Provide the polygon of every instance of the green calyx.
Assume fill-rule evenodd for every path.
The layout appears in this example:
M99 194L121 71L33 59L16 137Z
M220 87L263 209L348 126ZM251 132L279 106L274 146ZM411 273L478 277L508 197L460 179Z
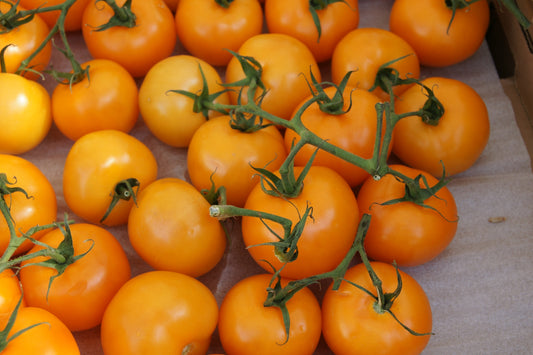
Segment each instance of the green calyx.
M224 8L229 8L231 4L234 0L214 0L217 4Z
M21 12L17 10L20 0L18 0L14 5L12 2L5 0L0 0L0 1L9 5L10 7L8 11L4 13L0 12L0 34L3 34L9 32L13 29L32 21L35 15L36 11L32 11L28 10Z
M328 6L334 3L341 2L342 2L348 5L345 0L309 0L309 10L313 19L315 25L317 29L318 35L317 42L319 41L321 36L322 32L319 16L317 11L323 10Z
M108 22L95 28L94 30L100 32L116 26L120 26L130 28L136 27L136 16L131 9L132 0L127 0L122 7L118 6L114 0L97 0L97 2L103 1L110 6L114 10L114 14Z
M120 200L128 201L132 198L136 205L136 194L141 183L135 178L130 178L123 180L119 181L115 186L113 191L112 200L106 212L100 221L102 224L108 216L116 205Z

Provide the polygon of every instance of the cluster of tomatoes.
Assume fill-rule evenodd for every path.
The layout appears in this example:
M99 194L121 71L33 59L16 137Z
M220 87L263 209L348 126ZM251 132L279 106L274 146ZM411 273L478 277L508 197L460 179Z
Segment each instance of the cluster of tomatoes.
M80 354L73 332L100 327L101 343L105 354L207 354L215 330L225 354L314 354L322 337L334 354L363 353L418 354L427 346L432 330L431 307L423 289L413 278L396 267L417 266L435 259L451 242L457 230L458 214L453 195L446 187L447 178L470 168L481 154L489 138L489 116L482 98L469 86L457 80L439 77L419 79L421 66L449 66L471 57L481 45L488 25L488 4L484 0L450 10L445 0L395 0L390 11L390 29L359 28L359 1L213 0L8 0L0 2L0 13L40 11L1 22L2 72L0 76L0 170L1 208L4 218L0 220L0 324L0 353L7 354L46 352ZM209 273L222 259L232 238L241 237L247 252L265 272L238 281L220 300L197 278ZM72 215L58 222L58 194L45 175L22 154L39 148L53 124L72 143L63 162L61 195ZM145 125L151 134L165 145L186 150L188 179L158 176L160 164L174 164L173 157L159 157L130 132L138 124ZM125 227L132 249L153 270L132 277L129 257L108 227ZM60 42L73 68L72 73L57 73L49 64L53 47L51 38ZM92 59L80 65L68 46L68 33L78 30ZM357 249L363 262L347 259L364 224L364 248ZM41 72L59 81L51 94L40 84ZM328 279L334 280L319 296L307 286ZM225 219L237 216L238 233L228 229ZM173 54L179 41L188 54ZM427 103L438 101L436 113Z

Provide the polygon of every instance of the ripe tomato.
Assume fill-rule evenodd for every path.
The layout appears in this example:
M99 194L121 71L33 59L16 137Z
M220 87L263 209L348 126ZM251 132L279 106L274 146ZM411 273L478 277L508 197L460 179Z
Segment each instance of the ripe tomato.
M263 305L267 297L267 292L272 274L258 274L246 278L240 281L229 290L222 301L218 326L221 343L226 353L234 355L262 354L267 355L280 355L285 354L296 355L313 354L318 344L321 333L321 315L320 306L315 296L308 288L304 288L294 294L286 304L290 318L290 327L288 341L281 310L275 306L267 307ZM286 285L288 280L282 278L282 286Z
M211 337L217 325L219 311L215 297L206 286L196 279L183 274L167 271L152 271L134 277L121 288L110 303L105 312L101 327L101 340L104 353L109 355L120 354L186 354L195 355L206 354L210 343Z
M81 29L83 12L86 6L92 0L76 0L70 7L66 15L64 23L64 27L66 31L77 31ZM65 0L20 0L20 4L27 9L35 9L41 7L46 7L59 5L65 2ZM39 14L49 27L52 28L56 23L60 15L60 11L48 11L39 13Z
M28 196L21 192L15 192L9 195L3 196L10 209L10 214L13 219L18 237L31 228L37 225L45 225L55 222L57 215L57 203L56 194L52 185L42 171L35 165L31 162L21 157L4 154L0 154L0 173L5 173L9 182L14 183L11 187L18 187L24 189ZM10 231L5 220L2 216L0 219L0 254L4 253L10 242ZM21 254L31 248L32 244L29 240L25 240L17 250L15 254ZM48 231L43 230L33 234L31 238L38 239Z
M446 175L451 176L464 171L471 167L481 155L488 141L490 133L490 125L488 111L483 100L472 87L456 79L437 77L423 79L422 83L433 90L434 94L444 107L444 114L436 125L427 124L417 116L411 116L401 119L394 128L395 140L393 146L393 153L407 165L426 171L437 177L442 176L444 164ZM419 110L424 104L427 98L424 91L417 87L413 87L401 95L397 100L395 106L396 113L401 114Z
M124 132L113 130L100 130L85 135L77 140L72 146L66 158L63 173L63 194L68 207L78 216L93 224L99 224L109 207L118 183L128 179L135 179L139 182L138 191L156 179L158 169L156 160L149 148L136 138ZM109 226L126 224L131 207L134 205L134 199L120 199L102 223Z
M484 40L489 23L489 6L487 1L478 1L456 10L452 24L452 11L448 1L438 0L432 0L420 2L415 0L396 0L391 9L389 23L390 30L404 39L414 48L422 65L437 67L449 66L460 62L472 56L478 49Z
M22 294L19 280L18 278L11 269L6 269L0 273L0 324L5 324L14 310L17 304L21 300ZM27 306L23 299L20 307Z
M361 286L368 290L374 297L348 283L343 281L337 291L333 291L331 285L326 292L322 302L323 334L326 343L335 354L385 354L396 355L420 354L428 343L431 335L412 335L405 329L387 312L378 312L375 307L376 303L376 289L373 285L364 264L358 264L347 271L344 278ZM432 328L432 315L429 301L423 289L414 278L400 270L402 282L402 290L389 309L401 322L414 331L420 333L430 333ZM372 267L381 281L384 293L393 293L397 286L397 276L395 268L389 264L378 262L371 262Z
M22 334L10 341L5 349L0 349L1 355L43 354L80 355L80 350L76 341L71 331L55 316L51 313L43 309L35 307L24 307L19 309L15 322L8 335L8 338L25 329ZM1 329L6 324L0 324ZM39 325L32 327L34 324L40 324ZM30 330L25 328L33 327Z
M369 257L375 260L391 263L395 260L399 266L415 266L428 262L440 254L449 244L455 236L457 228L457 207L453 196L446 186L442 187L436 194L422 202L429 207L424 207L412 202L403 202L387 205L380 205L386 202L405 196L406 186L392 175L386 175L377 181L370 177L363 183L357 196L360 212L372 215L365 241L365 249ZM427 180L428 185L432 187L438 182L436 178L425 172L402 165L392 164L391 168L411 178L422 174Z
M10 29L2 25L2 31L7 31L0 34L0 49L8 46L4 53L4 57L7 73L15 73L19 68L23 60L25 60L39 48L49 33L49 28L44 20L37 13L30 21L14 28ZM47 42L35 57L28 63L27 67L39 72L42 72L48 65L51 59L52 47L51 42ZM1 13L5 13L9 11L13 5L8 2L2 1L0 4L0 9ZM30 71L23 71L22 75L29 79L38 79L39 75ZM25 11L25 7L18 5L16 11Z
M61 132L71 140L76 140L83 135L97 130L108 129L114 129L129 133L134 126L139 115L138 100L138 90L136 82L129 72L119 64L110 60L102 59L95 59L84 63L82 67L89 67L87 76L81 81L71 86L66 83L56 85L52 95L52 111L53 121Z
M209 203L192 185L185 181L175 178L165 178L156 181L147 186L138 196L137 206L132 208L128 221L128 233L131 244L137 253L150 265L155 269L179 272L195 277L205 274L213 268L220 260L224 253L226 245L226 237L223 229L217 219L210 217L209 212Z
M330 59L334 49L338 42L349 32L357 28L359 23L359 19L358 0L351 0L329 3L322 9L316 11L320 24L321 32L319 38L319 33L310 10L310 1L306 0L295 0L287 2L286 0L269 0L265 2L265 18L269 32L274 33L283 33L295 37L307 45L313 54L317 62L323 62Z
M94 59L111 59L122 65L135 77L143 77L154 64L172 54L176 44L176 33L173 14L163 0L132 0L131 5L131 10L135 16L135 23L134 27L116 26L98 32L96 28L107 23L114 14L112 9L105 1L93 0L85 8L82 19L82 34L88 49ZM116 0L117 6L123 6L126 0Z
M30 151L42 142L48 133L52 123L50 95L40 83L27 79L19 75L10 73L0 73L0 107L2 107L2 114L0 117L0 153L17 154L21 154Z
M418 78L420 74L420 66L418 58L413 48L401 37L385 29L373 28L359 28L350 32L339 41L332 55L331 66L331 74L333 83L339 83L348 71L353 71L348 82L352 86L367 90L373 87L376 78L379 67L391 61L398 60L387 67L397 69L402 80L407 77ZM394 86L393 92L397 95L406 90L408 85ZM384 99L388 97L379 87L373 92ZM405 56L404 59L396 60Z
M207 120L202 113L193 111L193 100L181 94L168 92L172 90L183 90L193 93L197 93L202 90L203 80L199 67L201 66L210 94L224 90L220 76L213 66L198 58L188 55L175 55L162 60L152 67L142 82L139 92L139 100L141 116L149 129L159 140L173 147L187 147L194 132ZM229 104L229 95L225 93L217 97L216 102L222 104ZM211 110L208 117L214 117L221 114Z
M262 32L263 26L263 10L258 0L235 0L231 1L201 0L181 0L175 15L175 20L178 38L188 52L212 65L219 66L227 65L233 55L227 49L237 52L242 44L249 38Z
M305 44L293 37L284 34L270 33L264 33L252 37L245 41L238 51L239 55L252 57L260 63L263 70L261 78L267 91L261 104L264 110L280 118L289 119L296 105L304 98L309 95L310 70L317 80L321 82L321 73L316 61L311 52ZM232 83L241 80L244 76L243 70L237 58L233 56L226 68L226 83ZM233 104L237 104L238 96L237 92L231 92L231 99ZM243 90L242 103L247 104L246 90ZM263 93L260 89L256 94L256 98Z
M244 207L248 209L274 214L292 220L293 225L298 222L308 206L312 207L312 218L307 219L301 236L298 242L298 254L295 260L285 265L279 275L292 279L298 279L333 270L344 257L352 245L355 237L359 219L359 212L355 196L347 182L337 173L329 168L320 166L313 166L305 177L301 193L296 198L282 198L273 196L266 193L261 189L261 184L257 184L251 191ZM279 236L283 236L283 229L280 224L254 217L242 217L242 231L244 243L254 260L268 272L272 272L271 264L278 271L284 264L279 261L274 252L274 246L257 244L279 241L274 232ZM302 167L295 167L295 175L299 177Z
M343 93L344 105L343 110L348 109L352 105L348 112L338 115L330 114L321 110L318 103L314 103L304 111L301 117L302 123L311 131L320 137L341 148L364 158L372 158L376 138L378 118L375 105L381 101L377 96L365 90L355 89L351 87L346 87ZM315 157L313 164L330 167L338 173L353 187L360 185L369 175L366 171L359 167L320 149ZM316 147L306 144L296 155L295 164L304 166L315 152ZM286 149L289 150L293 143L299 140L298 134L292 130L286 130L284 137ZM337 89L333 87L328 87L324 91L330 98L334 95ZM306 98L295 110L295 113L310 97Z
M220 116L207 121L197 130L193 136L187 152L187 168L192 183L198 190L209 189L213 183L218 187L224 186L226 190L227 203L241 207L243 206L250 191L260 181L257 172L251 167L268 168L275 171L280 167L287 155L282 135L276 127L271 126L252 132L244 132L230 127L230 116Z
M110 232L103 228L92 224L80 223L70 225L75 256L87 253L66 268L63 274L54 279L50 286L50 278L58 273L50 267L30 264L41 262L48 258L38 257L25 261L21 264L20 279L24 292L24 296L28 306L40 307L49 311L61 319L70 330L75 331L90 329L100 324L104 311L111 299L118 290L130 277L130 265L127 257L121 245ZM40 241L56 248L65 237L60 229L53 229L43 236ZM29 252L36 252L44 247L36 245Z

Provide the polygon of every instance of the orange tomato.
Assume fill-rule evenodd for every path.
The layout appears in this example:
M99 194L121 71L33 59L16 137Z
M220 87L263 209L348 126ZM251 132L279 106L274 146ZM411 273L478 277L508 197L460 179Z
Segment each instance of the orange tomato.
M418 78L420 74L420 65L415 50L401 37L387 30L378 28L358 28L345 35L338 43L332 55L331 64L331 71L332 81L338 84L348 71L353 71L347 84L361 89L368 90L374 85L378 69L383 65L394 60L398 60L387 67L398 70L400 78ZM398 95L407 89L408 85L394 86L394 94ZM379 86L374 93L383 99L388 97Z
M139 92L139 102L141 115L150 132L157 138L170 146L183 148L188 146L195 131L206 121L206 117L200 112L193 112L193 106L194 100L181 94L169 92L172 90L183 90L197 94L203 89L203 82L201 69L205 78L207 85L210 94L224 90L221 77L214 67L201 59L188 55L176 55L164 59L153 66L143 80ZM229 93L222 93L214 102L222 104L229 104ZM208 111L209 119L222 114L214 111Z
M334 354L366 354L417 355L423 351L430 339L430 335L412 335L405 329L386 311L381 311L377 309L376 288L372 283L367 270L363 264L358 264L347 271L344 278L365 288L372 296L345 281L342 282L339 289L334 292L330 286L326 292L322 301L323 335L328 346ZM432 315L430 303L423 289L416 280L406 273L400 270L402 282L402 288L399 295L393 302L389 309L402 323L418 333L430 333L432 328ZM396 289L398 280L395 268L389 264L372 261L371 266L381 281L384 293L391 293Z
M399 266L415 266L428 262L438 256L452 241L456 233L458 224L457 209L454 197L445 185L433 196L422 202L428 207L421 206L412 202L402 202L386 205L381 205L386 202L404 197L406 192L406 184L391 175L385 175L379 181L369 177L362 185L357 195L358 204L361 214L371 214L371 221L365 239L365 249L369 257L375 260L391 263L395 261ZM430 188L437 184L438 180L426 172L402 165L392 164L391 168L413 179L422 173ZM421 187L425 187L421 181Z
M217 219L210 217L209 212L209 203L192 185L185 181L175 178L165 178L154 181L139 193L137 205L131 209L128 221L128 233L130 242L137 253L149 264L155 269L178 272L197 277L210 271L220 260L224 254L226 243L225 233Z
M412 0L395 0L391 9L389 23L390 30L407 41L415 50L422 65L436 67L449 66L463 61L472 56L479 48L483 42L488 28L490 19L489 6L486 0L473 2L462 8L457 9L452 21L452 10L447 1L437 0L420 1Z
M295 198L284 198L270 195L264 192L259 183L252 189L246 202L244 208L273 214L289 219L293 222L293 226L298 222L308 206L312 207L312 218L307 219L302 233L298 241L298 252L296 260L283 264L276 255L274 246L258 244L277 242L279 237L284 235L282 226L277 223L255 217L242 217L242 232L244 243L253 259L268 272L272 272L272 266L277 270L284 266L279 275L292 279L298 279L326 272L333 270L344 257L352 245L355 237L359 219L359 211L355 196L347 182L337 173L329 168L321 166L313 166L305 177L302 192ZM302 167L295 167L295 176L299 177Z
M472 87L456 79L437 77L423 79L422 84L432 89L436 97L444 107L444 114L438 121L436 125L427 123L417 116L409 116L401 119L394 128L395 139L393 145L393 153L406 164L415 168L426 171L437 177L442 176L444 165L446 175L451 176L467 170L478 160L485 148L490 134L490 124L488 111L483 99ZM395 107L396 114L402 114L416 111L422 108L427 98L424 91L416 85L398 97Z
M359 23L359 17L358 0L351 0L335 2L329 2L321 9L315 10L320 23L321 33L319 38L319 33L310 10L312 6L308 0L294 0L290 1L282 0L269 0L265 2L265 18L269 32L274 33L283 33L295 37L307 45L313 54L317 62L323 62L330 59L334 49L338 42L349 32L357 28Z
M296 105L311 92L307 82L311 82L310 73L311 71L317 80L321 81L321 73L316 61L309 48L299 40L285 34L269 33L264 33L252 37L245 41L238 51L239 55L252 57L260 63L263 69L261 79L267 91L261 103L261 108L274 115L284 119L289 119ZM233 83L243 79L244 75L242 68L238 60L234 56L226 66L225 79L227 83ZM238 89L237 92L231 92L230 97L234 105L238 102ZM247 90L245 89L241 98L241 103L247 104ZM256 94L256 99L263 93L260 89Z
M140 190L156 179L158 168L155 157L149 148L138 139L126 133L115 130L101 130L86 134L77 140L71 147L66 158L63 170L63 194L68 207L78 216L89 222L96 224L102 223L108 226L122 225L127 223L129 213L134 203L134 198L120 199L106 218L102 221L113 199L117 185L122 185L125 180L134 179L138 180L138 188L133 187L134 191Z
M138 102L138 90L136 82L129 72L119 64L110 60L102 59L95 59L82 64L84 68L88 67L88 73L83 80L72 85L65 83L58 84L55 88L52 95L52 114L54 123L61 132L71 140L76 140L85 134L98 130L113 129L127 133L131 131L137 121L139 113Z
M19 278L14 273L11 269L6 269L0 273L0 324L4 324L4 323L11 315L22 296L21 288ZM23 299L20 307L27 306Z
M175 20L178 38L188 52L212 65L219 66L227 65L233 55L227 49L237 52L244 41L253 36L261 33L263 28L263 12L260 3L256 0L239 0L227 1L203 0L181 0L175 15Z
M363 158L372 158L377 132L377 126L378 118L375 105L381 101L377 96L365 90L346 87L343 93L344 105L342 109L346 110L351 106L350 110L345 113L337 115L322 111L318 103L314 103L304 111L301 117L302 123L311 131L323 139L343 149ZM320 149L314 159L313 164L330 167L342 176L352 188L359 185L370 175L364 169ZM306 145L295 155L295 164L304 166L315 152L317 147ZM299 136L295 131L287 129L284 136L285 146L288 151L292 144L299 140ZM324 91L330 98L338 90L334 87L328 87ZM310 97L306 98L295 110L295 113Z
M126 283L117 293L107 308L104 315L101 328L101 341L104 353L108 355L123 354L179 354L202 355L207 353L212 335L217 325L219 311L215 297L206 286L196 279L183 274L166 271L152 271L136 276Z
M21 192L15 192L9 195L3 196L10 209L10 213L15 225L15 229L18 237L27 232L31 228L38 225L47 225L52 223L56 220L57 214L57 200L54 188L48 179L38 167L28 160L18 156L4 154L0 154L0 173L5 173L9 182L14 183L14 187L22 188L28 195L28 196ZM2 217L0 220L0 254L4 253L10 242L10 232L6 220ZM32 244L29 240L25 240L16 251L15 254L19 255L30 249ZM43 230L35 233L30 237L37 239L43 236L48 230Z
M82 34L86 45L92 57L96 59L111 59L122 65L135 77L143 77L154 64L172 54L176 44L176 33L173 14L163 0L135 0L131 2L131 10L135 16L135 23L134 27L116 26L98 32L96 28L107 23L115 13L105 1L93 0L85 8L82 19ZM123 6L126 0L116 0L117 6Z
M0 349L1 355L41 354L80 355L80 350L72 332L55 316L51 313L43 309L35 307L24 307L19 309L13 328L9 331L8 338L21 331L21 335L10 341L4 349ZM0 324L3 328L5 324Z
M213 182L217 188L223 186L226 191L227 203L241 207L244 205L250 191L259 181L258 173L251 167L262 168L267 168L274 170L279 168L287 155L282 135L276 127L271 126L252 132L244 132L230 127L230 116L219 116L206 122L194 133L187 152L187 165L189 176L193 185L199 190L211 188Z
M319 303L310 289L304 288L295 293L286 303L290 319L290 327L288 337L285 330L285 326L280 308L274 307L267 307L263 305L267 297L267 292L272 274L259 274L240 280L225 295L220 308L220 314L218 327L221 343L226 353L234 355L247 355L251 354L266 355L296 355L313 354L319 342L321 331L321 315ZM282 278L282 286L286 285L288 280Z
M36 14L30 21L11 29L2 26L3 31L0 35L0 49L8 46L4 53L4 59L7 73L16 73L22 62L25 60L39 48L49 34L49 27L39 14ZM38 72L41 72L46 69L50 61L52 52L52 47L51 42L47 42L44 46L26 66ZM4 13L8 12L13 5L8 2L2 1L0 4L0 11ZM31 71L23 71L22 74L26 78L35 80L41 76ZM23 6L17 5L17 11L24 11L26 10Z
M28 305L45 309L57 316L70 330L77 331L90 329L100 324L105 309L116 292L130 277L130 265L127 257L121 245L110 232L103 228L92 224L79 223L70 225L75 257L85 253L85 255L66 267L64 273L58 276L50 283L50 278L57 274L56 270L50 267L31 264L45 261L48 257L37 257L24 261L21 266L20 277L25 299ZM41 242L56 248L64 238L63 232L59 229L55 229L42 236ZM36 252L44 247L36 245L28 253Z

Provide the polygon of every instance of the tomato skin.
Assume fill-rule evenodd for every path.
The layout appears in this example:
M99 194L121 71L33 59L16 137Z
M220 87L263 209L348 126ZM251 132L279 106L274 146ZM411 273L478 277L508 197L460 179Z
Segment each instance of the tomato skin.
M209 189L213 181L216 187L224 186L226 190L227 203L241 207L243 206L250 191L260 181L257 172L252 167L276 170L280 167L287 155L282 135L276 127L270 126L251 133L247 133L231 128L229 116L219 116L204 123L195 133L188 148L187 157L188 172L192 183L198 190Z
M11 73L0 73L0 107L2 107L2 114L0 117L0 124L3 128L0 132L0 153L15 154L21 154L29 151L33 149L41 143L49 132L52 123L51 108L51 101L50 96L44 87L39 83Z
M348 109L352 102L351 110L341 115L334 115L323 112L317 103L313 103L310 107L305 110L301 116L302 123L310 130L320 137L341 148L364 158L372 158L377 129L377 114L375 105L381 101L379 97L365 90L356 89L352 87L346 87L343 94L344 102L344 110ZM338 173L353 187L360 185L369 175L366 171L355 165L322 150L319 150L312 164L330 167ZM295 163L303 167L315 152L316 146L306 145L296 154ZM292 144L299 140L298 134L292 130L286 130L284 136L285 146L288 151ZM324 91L331 98L336 92L336 87L328 87ZM300 105L295 109L295 113L308 100L311 96L302 101Z
M484 40L490 18L488 2L484 0L476 2L462 9L457 9L452 23L449 27L452 16L452 10L446 6L446 1L438 0L432 0L423 2L406 0L396 0L391 9L389 23L390 30L406 40L415 50L423 66L444 67L459 63L472 56L479 48Z
M394 129L395 140L393 144L393 153L408 165L428 172L437 177L442 176L444 164L446 176L451 176L467 170L478 160L488 142L490 131L490 124L488 111L483 100L472 87L456 79L437 77L423 79L422 83L433 89L435 95L444 106L444 114L436 126L424 123L420 118L413 116L402 118L396 125ZM396 113L400 114L419 110L424 104L426 97L420 89L413 87L400 96L397 100L395 106Z
M82 17L84 9L91 0L76 0L71 6L68 11L65 18L64 27L66 31L76 31L81 29L82 23ZM65 2L65 0L20 0L20 4L27 9L35 9L41 7L55 6ZM60 11L49 11L40 13L39 14L49 27L52 28L56 23L60 15Z
M49 28L44 20L37 13L32 20L13 29L8 32L0 34L0 49L10 44L4 53L4 57L7 73L15 73L23 61L36 51L45 39L49 33ZM41 73L47 67L51 59L52 49L51 42L47 42L44 46L34 58L26 66ZM40 78L39 75L30 71L25 71L21 74L27 78L33 80ZM5 14L13 5L6 2L0 2L0 11ZM25 11L25 7L18 5L16 11Z
M156 159L148 147L134 137L124 132L113 130L101 130L84 135L73 144L66 158L63 173L63 194L68 207L78 216L94 224L99 224L106 212L111 202L115 185L122 180L134 178L139 181L139 191L157 178L158 167ZM134 201L119 200L109 215L103 222L106 226L113 226L125 224Z
M132 208L128 221L128 233L130 241L135 250L146 262L156 269L183 273L195 277L205 274L213 268L220 260L224 254L226 243L226 236L218 220L209 215L209 203L192 185L185 181L175 178L164 178L153 182L138 194L137 206Z
M309 7L309 0L293 0L289 2L282 0L269 0L265 2L265 19L270 33L284 33L292 36L298 39L307 45L313 54L317 62L323 62L330 59L336 45L344 35L358 27L359 23L359 17L358 0L353 0L344 1L330 4L323 10L317 10L321 28L321 35L319 40L318 35L318 31L312 17Z
M235 0L229 3L229 8L224 8L213 0L181 0L175 15L175 21L178 38L188 52L212 65L217 66L227 65L233 55L227 49L237 52L244 41L253 36L261 33L263 28L263 10L258 0Z
M348 71L353 71L347 84L358 88L368 90L374 85L378 69L382 65L405 56L406 57L388 66L399 71L400 78L412 77L417 79L420 75L420 66L418 58L413 48L403 39L397 35L387 30L378 28L357 28L344 36L336 46L331 58L331 70L332 82L339 84ZM398 95L409 87L408 85L400 85L393 88L394 94ZM381 88L377 88L372 92L383 99L388 97Z
M175 47L177 35L174 25L174 16L163 0L132 0L131 10L136 15L136 26L130 28L123 26L117 26L101 31L95 31L94 28L107 23L114 13L110 6L100 0L92 0L85 9L82 19L82 34L88 49L92 57L98 59L108 59L113 60L125 67L134 77L143 77L155 63L171 55ZM117 0L117 5L122 6L126 0Z
M312 166L305 178L303 188L299 196L287 199L271 196L262 191L260 183L252 189L244 207L248 209L266 212L287 218L293 221L293 225L297 223L309 204L313 209L312 214L314 219L307 219L302 235L298 241L298 257L293 261L285 265L279 275L292 279L298 279L326 272L333 270L344 257L352 245L356 232L359 219L359 211L355 197L351 189L347 183L340 175L329 168L320 166ZM245 245L254 260L268 272L272 272L272 267L263 260L267 261L278 271L283 265L274 254L274 247L269 245L256 246L257 244L278 241L277 237L266 227L264 222L278 235L283 236L283 229L279 224L254 217L242 217L242 232ZM302 167L296 166L295 171L296 178L301 173Z
M261 78L268 92L261 103L261 108L270 113L284 119L289 119L296 105L309 94L310 70L317 80L321 81L320 69L310 50L299 40L288 35L275 33L263 33L252 37L243 43L238 52L241 56L250 56L256 59L261 65L263 69ZM236 57L230 60L227 66L225 76L227 84L241 80L244 76L241 66ZM233 104L237 104L238 96L237 92L231 92L230 96ZM246 105L247 99L246 90L243 90L242 103ZM258 90L256 98L261 94L263 90Z
M220 339L225 352L230 355L253 354L278 355L287 354L296 355L313 354L319 342L321 331L321 313L319 304L315 296L308 288L304 288L296 293L286 304L289 312L290 320L289 338L285 343L286 337L285 327L280 309L276 307L267 307L263 305L267 297L267 291L272 275L268 274L258 274L246 278L238 282L227 292L220 307L219 330ZM283 287L288 283L288 279L282 279Z
M224 90L220 76L213 66L198 58L188 55L176 55L164 59L152 67L142 82L139 92L139 102L141 115L146 125L154 136L170 146L183 148L188 146L194 133L206 120L202 113L194 113L193 108L193 100L181 94L168 92L171 90L183 90L193 93L197 93L202 90L203 83L199 66L201 67L206 79L210 94ZM229 97L228 93L223 93L214 102L222 104L229 104ZM215 117L222 114L210 110L209 117Z
M20 282L18 278L11 269L7 269L0 273L0 325L5 323L9 318L11 314L20 300L22 296ZM24 307L27 305L23 298L20 307Z
M337 291L333 291L330 285L322 301L323 333L324 338L333 353L340 355L347 354L385 354L396 355L420 354L426 346L430 338L430 335L418 336L412 335L398 324L390 314L386 313L379 314L374 308L375 299L346 282L342 282L340 287ZM400 321L415 331L421 333L430 333L432 328L432 318L431 307L425 292L415 279L406 273L400 270L402 281L402 291L390 309ZM371 266L383 283L383 289L385 293L394 291L397 286L397 277L395 268L389 264L378 262L371 262ZM364 264L358 264L347 271L344 278L362 286L375 295L376 292Z
M104 311L111 299L118 290L130 277L131 273L129 261L121 245L110 232L103 228L95 225L83 223L70 224L75 255L80 255L90 250L86 255L67 267L63 274L54 279L48 292L50 278L57 273L54 269L48 267L28 264L44 261L46 257L37 257L23 262L20 277L25 299L29 306L39 307L48 310L62 320L71 331L87 330L100 324ZM54 229L43 236L40 241L56 248L64 238L61 229ZM34 252L40 250L42 246L35 246L29 252Z
M114 129L129 133L135 124L139 115L138 100L138 90L136 82L129 72L118 63L104 59L95 59L82 64L82 68L89 67L89 74L81 81L73 85L63 84L58 84L55 88L52 95L52 114L54 123L63 134L72 140L76 140L85 134L102 129Z
M2 351L2 355L39 354L76 355L80 355L80 350L76 341L71 331L55 316L51 313L43 309L36 307L21 307L18 312L15 323L8 336L9 337L19 331L38 323L43 323L28 330L8 343L7 347ZM2 328L5 324L0 324Z
M32 198L27 198L23 193L19 192L12 193L10 196L3 196L10 207L10 212L15 224L17 232L17 236L21 237L21 232L26 232L31 228L37 225L45 225L53 223L56 219L57 215L57 202L56 193L52 185L48 179L40 169L30 161L18 156L4 154L0 154L0 173L5 173L9 182L16 182L15 186L22 188ZM3 216L0 220L0 254L4 253L9 244L10 238L10 234L8 226ZM17 250L15 254L18 255L30 249L32 244L29 240L25 240ZM33 234L32 237L37 240L47 232L46 229Z
M209 289L198 280L183 274L166 271L152 271L136 276L126 283L117 293L106 310L101 327L101 340L103 348L105 354L159 354L163 355L178 354L198 355L207 353L212 334L216 328L219 312L215 297Z
M361 214L366 213L371 215L371 221L365 240L365 249L369 257L375 260L391 263L395 260L399 266L416 266L428 262L438 256L452 242L457 230L457 208L454 197L446 186L440 189L436 195L423 202L436 210L417 205L411 202L404 202L383 206L378 204L405 196L405 184L390 175L386 175L378 181L369 178L364 182L359 191L357 198ZM392 164L391 168L409 177L413 178L422 173L430 186L434 186L438 180L426 172L402 165Z

